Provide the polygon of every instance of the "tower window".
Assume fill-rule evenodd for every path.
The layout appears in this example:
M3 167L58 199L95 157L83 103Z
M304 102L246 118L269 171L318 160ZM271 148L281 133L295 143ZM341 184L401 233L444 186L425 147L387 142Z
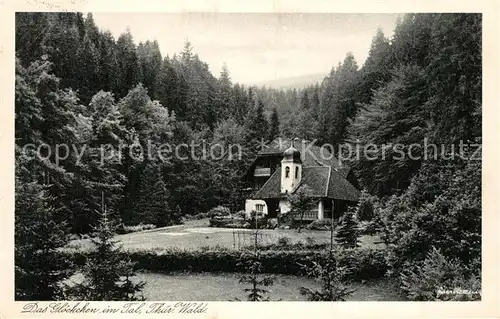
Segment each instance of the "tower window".
M285 169L285 178L289 178L290 173L290 169L287 165Z
M295 170L295 179L298 179L299 171L299 167L296 167Z

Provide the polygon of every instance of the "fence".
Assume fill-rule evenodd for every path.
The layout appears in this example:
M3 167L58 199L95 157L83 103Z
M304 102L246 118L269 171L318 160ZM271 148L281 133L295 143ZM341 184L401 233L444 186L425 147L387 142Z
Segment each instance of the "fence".
M241 250L243 248L255 245L255 230L250 231L246 231L234 229L232 233L233 235L233 249ZM260 231L257 231L257 240L258 244L262 244L266 242L269 243L271 242L272 236L270 233L264 233Z

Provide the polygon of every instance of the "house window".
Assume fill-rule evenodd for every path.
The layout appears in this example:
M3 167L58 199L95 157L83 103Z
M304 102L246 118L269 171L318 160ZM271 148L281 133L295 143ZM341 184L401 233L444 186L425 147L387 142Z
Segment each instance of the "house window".
M256 204L256 210L258 213L262 213L264 209L264 205L262 204Z
M291 169L287 166L286 165L285 172L285 178L289 178L290 170Z
M295 179L298 179L299 171L299 167L296 167L295 172Z

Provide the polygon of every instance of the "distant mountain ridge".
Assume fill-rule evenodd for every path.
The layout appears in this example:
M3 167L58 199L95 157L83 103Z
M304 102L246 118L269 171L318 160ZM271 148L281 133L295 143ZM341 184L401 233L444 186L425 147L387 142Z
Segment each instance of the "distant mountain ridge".
M253 85L260 86L265 86L270 88L283 89L294 89L292 88L301 89L311 85L320 84L327 75L322 73L318 74L312 74L300 76L292 77L285 78L262 82L256 83Z

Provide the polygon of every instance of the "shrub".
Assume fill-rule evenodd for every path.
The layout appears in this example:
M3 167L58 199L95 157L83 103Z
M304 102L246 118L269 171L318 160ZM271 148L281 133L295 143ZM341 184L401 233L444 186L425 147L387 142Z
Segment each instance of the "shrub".
M317 251L321 251L326 249L329 248L330 244L328 243L316 243L308 244L301 241L297 242L288 244L287 246L283 246L278 243L271 244L259 246L259 250L275 250L273 251L280 250L302 250ZM248 249L253 248L250 246L245 246L244 249Z
M278 225L278 223L277 218L268 218L267 221L267 228L270 229L275 229Z
M444 162L424 162L419 172L412 180L411 184L403 194L389 198L377 211L380 222L380 237L389 248L389 260L393 273L398 273L402 269L406 268L405 263L417 263L425 260L432 246L438 247L443 255L453 259L458 258L463 264L467 265L481 254L481 161L463 161L457 160L457 162L448 161Z
M257 218L257 221L253 216L251 219L247 220L247 227L250 229L254 229L256 228L261 229L268 228L268 219L264 217L261 217Z
M208 214L208 217L213 218L219 216L231 216L230 209L224 206L219 205L211 209L210 210L207 214Z
M241 218L245 219L246 218L246 214L244 210L242 210L238 211L235 215L237 218Z
M306 247L314 247L316 244L316 242L314 238L310 236L307 236L306 239Z
M205 213L199 213L192 215L187 215L186 218L188 220L198 220L202 219L209 218L209 213L207 212Z
M239 218L233 218L225 217L227 218L221 217L214 217L216 218L211 218L209 221L209 227L233 228L244 228L247 226L247 222L243 219Z
M286 247L290 246L291 242L291 238L287 236L280 236L278 239L278 246Z
M414 301L454 300L481 300L480 292L481 284L479 273L481 269L478 261L473 263L474 267L465 267L459 260L446 258L440 251L433 247L424 261L417 264L411 265L407 264L407 268L403 270L400 276L402 290L405 292L408 299Z
M140 224L132 226L126 226L122 224L117 227L116 232L116 233L121 234L125 234L129 233L136 232L153 229L157 227L156 226L152 224L144 224L140 223Z
M236 250L216 250L209 248L195 251L189 250L160 249L145 251L137 251L125 252L136 265L136 269L167 273L175 271L210 272L244 272L244 268L237 265L242 262L241 252ZM311 260L321 260L327 257L328 253L323 249L321 250L262 250L259 255L259 260L262 265L262 273L294 275L303 275L303 270L299 264L304 264ZM387 270L384 250L370 249L354 248L356 249L341 249L339 254L340 264L354 270L348 275L350 279L358 281L384 277ZM86 258L86 253L81 251L66 251L68 258L76 264L82 264Z
M358 204L356 208L356 212L357 218L361 221L370 221L374 218L375 214L375 210L379 203L379 199L375 196L370 195L365 189L361 193L360 198Z
M362 235L371 235L369 236L376 234L378 230L378 225L376 224L375 219L371 221L366 221L360 222L358 226L359 234Z
M293 214L287 213L279 213L277 217L278 225L279 228L284 229L289 229L293 223L294 218Z
M312 230L330 230L331 228L331 220L324 219L326 220L316 220L307 225L306 228Z

